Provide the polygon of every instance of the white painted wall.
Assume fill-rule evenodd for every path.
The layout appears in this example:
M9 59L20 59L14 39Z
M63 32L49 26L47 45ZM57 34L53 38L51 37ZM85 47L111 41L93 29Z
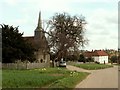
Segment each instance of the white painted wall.
M93 56L94 61L101 62L99 63L104 63L105 60L105 63L108 63L108 56Z
M94 56L91 58L93 58L95 62L99 62L99 56Z

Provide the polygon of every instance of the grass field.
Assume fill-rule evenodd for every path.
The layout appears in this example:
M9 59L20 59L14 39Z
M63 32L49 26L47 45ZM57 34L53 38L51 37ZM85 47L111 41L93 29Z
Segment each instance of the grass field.
M85 78L88 74L88 73L77 72L73 72L66 70L68 69L62 68L45 68L47 69L43 68L45 69L41 69L25 70L3 70L2 75L2 87L5 88L39 88L43 87L54 88L72 88L79 82Z
M69 76L59 80L55 82L48 87L53 88L57 88L55 87L62 88L71 88L75 87L76 83L77 84L84 79L85 79L88 74L89 73L80 72L82 73L75 72L71 72L71 74Z
M73 65L84 69L91 70L92 70L105 69L105 68L114 67L112 65L100 64L96 64L92 63L94 64L77 64Z
M2 90L2 70L0 68L0 90Z

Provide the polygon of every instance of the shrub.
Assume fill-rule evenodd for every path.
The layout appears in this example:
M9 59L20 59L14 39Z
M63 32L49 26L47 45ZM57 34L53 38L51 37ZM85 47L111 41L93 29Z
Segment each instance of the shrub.
M100 62L95 61L96 64L100 64Z

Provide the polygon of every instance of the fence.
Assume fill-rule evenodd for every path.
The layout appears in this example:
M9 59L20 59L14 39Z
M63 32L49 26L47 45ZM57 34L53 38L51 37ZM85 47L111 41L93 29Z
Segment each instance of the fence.
M50 66L49 63L5 63L7 64L3 63L2 64L2 69L31 69L40 68L49 67Z

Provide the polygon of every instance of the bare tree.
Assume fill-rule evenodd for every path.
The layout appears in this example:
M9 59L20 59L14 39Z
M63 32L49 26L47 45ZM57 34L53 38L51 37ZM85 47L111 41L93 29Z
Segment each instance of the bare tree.
M59 60L66 57L69 51L70 52L77 51L79 47L84 47L85 43L86 45L88 41L89 40L85 39L84 35L85 29L84 27L86 23L85 18L81 16L70 16L69 14L65 13L56 13L49 22L47 27L49 27L49 31L47 32L43 31L48 34L48 42L50 47L52 51L52 52L56 53L56 58Z

